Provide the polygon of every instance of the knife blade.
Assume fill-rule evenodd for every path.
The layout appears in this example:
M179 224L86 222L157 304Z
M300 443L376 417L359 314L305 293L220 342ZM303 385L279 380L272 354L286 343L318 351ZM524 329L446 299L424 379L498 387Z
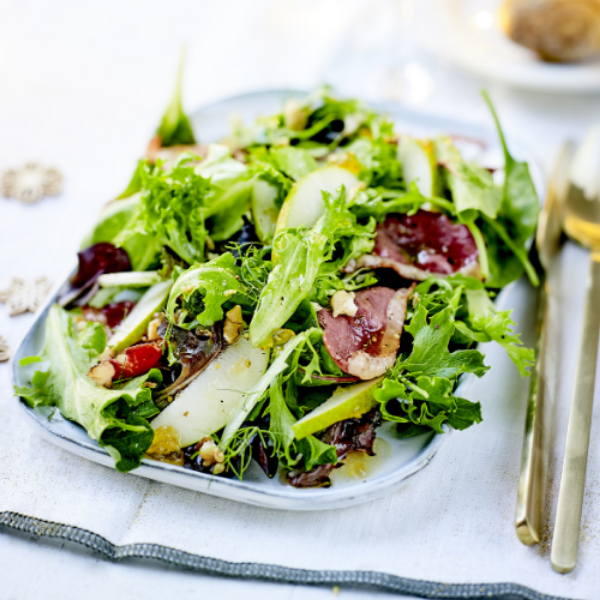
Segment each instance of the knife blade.
M547 375L547 333L548 301L550 293L547 277L547 271L559 248L562 231L561 224L561 208L568 185L568 170L574 150L573 143L567 142L562 147L558 155L553 168L544 205L540 213L532 255L533 263L537 262L540 275L540 283L536 315L536 329L535 364L531 375L522 452L515 519L516 532L520 541L527 545L540 543L546 492L549 449L548 445L552 407L554 399L552 391L549 387Z

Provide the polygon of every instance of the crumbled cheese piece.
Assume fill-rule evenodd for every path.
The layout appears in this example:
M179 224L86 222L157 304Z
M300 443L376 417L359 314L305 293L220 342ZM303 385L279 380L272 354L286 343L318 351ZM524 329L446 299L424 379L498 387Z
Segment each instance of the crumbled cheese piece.
M353 317L356 315L358 308L354 302L355 292L347 292L344 290L339 290L331 297L331 306L333 310L333 316L336 317L342 315Z

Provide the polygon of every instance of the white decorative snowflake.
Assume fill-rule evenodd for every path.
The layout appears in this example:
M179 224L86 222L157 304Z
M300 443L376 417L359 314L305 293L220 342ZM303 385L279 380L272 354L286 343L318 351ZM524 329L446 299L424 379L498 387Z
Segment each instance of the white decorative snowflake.
M31 162L18 169L10 169L4 172L0 181L0 189L3 196L11 198L15 198L19 201L26 204L32 204L37 202L45 196L54 196L59 194L61 190L62 180L62 176L58 170L35 163Z
M27 312L35 312L41 304L50 291L52 286L50 281L44 277L40 277L31 282L27 282L19 278L13 278L10 286L8 289L0 291L0 303L6 304L10 315L15 316Z
M10 347L6 341L1 335L0 338L0 362L4 362L9 360L11 355L11 351Z

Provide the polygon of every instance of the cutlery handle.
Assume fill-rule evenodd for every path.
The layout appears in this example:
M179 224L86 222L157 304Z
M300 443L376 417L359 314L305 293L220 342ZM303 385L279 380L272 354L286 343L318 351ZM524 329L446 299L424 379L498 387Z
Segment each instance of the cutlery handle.
M582 332L567 432L562 475L559 492L558 504L551 556L551 563L554 570L560 573L570 572L576 565L579 536L591 425L594 388L600 328L600 308L597 303L600 298L600 251L593 250L591 254L586 293Z
M548 448L548 405L546 377L547 339L548 285L546 281L542 281L539 292L537 312L536 334L537 340L535 365L531 375L520 472L515 520L516 533L520 541L527 545L539 543L541 538L547 476Z

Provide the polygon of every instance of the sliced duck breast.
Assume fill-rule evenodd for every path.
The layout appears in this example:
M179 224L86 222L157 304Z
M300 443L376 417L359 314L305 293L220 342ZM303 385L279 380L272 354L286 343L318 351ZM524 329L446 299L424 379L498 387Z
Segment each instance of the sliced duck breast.
M423 281L431 274L446 276L458 272L480 278L481 273L478 261L478 251L473 236L466 225L454 223L444 214L422 210L418 210L414 215L400 214L389 214L385 221L377 226L373 253L349 262L344 271L352 272L360 268L391 268L405 279Z
M342 315L335 317L329 309L320 310L318 314L319 321L324 330L324 344L336 364L345 372L364 380L372 379L383 374L394 365L402 331L409 297L415 284L408 288L403 288L397 291L386 287L375 287L357 292L354 299L357 310L354 316Z

